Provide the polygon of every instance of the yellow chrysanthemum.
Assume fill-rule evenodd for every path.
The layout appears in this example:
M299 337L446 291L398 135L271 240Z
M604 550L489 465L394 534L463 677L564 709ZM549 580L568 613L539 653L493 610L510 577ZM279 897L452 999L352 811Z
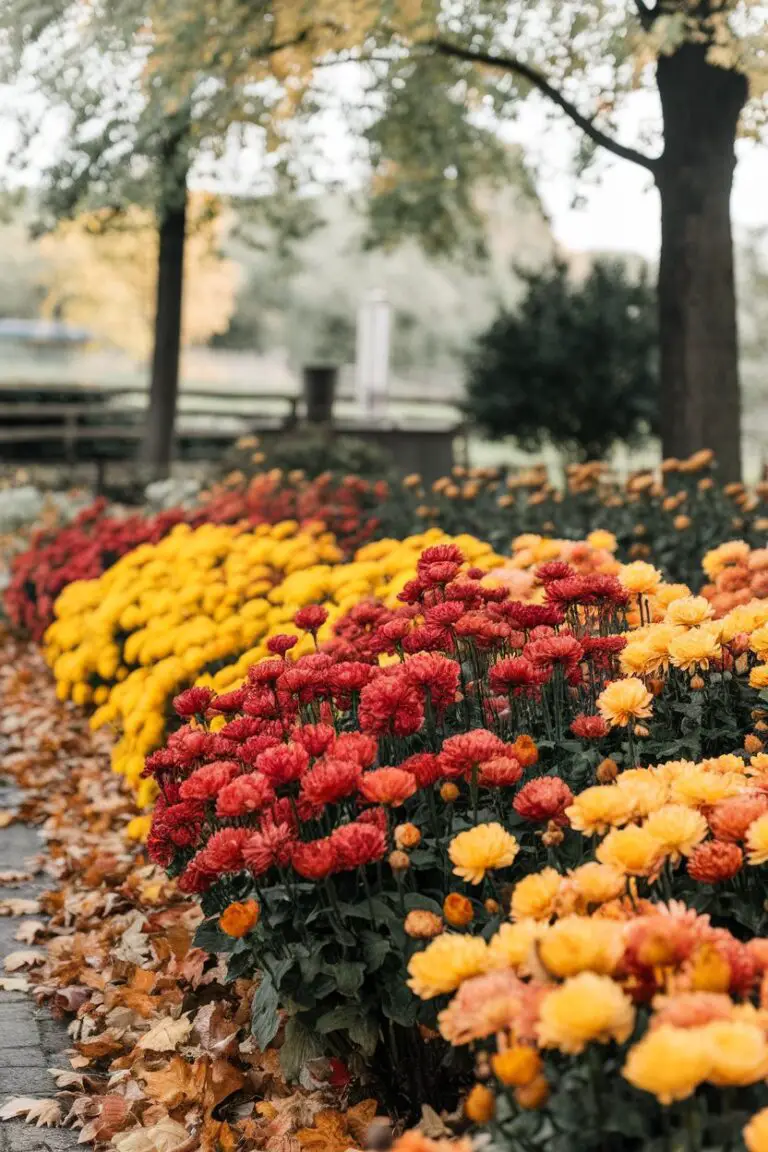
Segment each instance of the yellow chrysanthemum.
M625 824L633 816L633 799L629 793L613 785L597 785L589 788L578 794L565 812L573 828L585 835L603 834L607 829Z
M764 1108L753 1117L743 1130L744 1142L748 1152L768 1152L768 1108Z
M660 775L647 769L630 769L618 775L615 785L632 800L632 817L642 818L662 807L668 801L669 789L667 781Z
M454 991L465 981L488 970L490 963L488 947L484 939L465 935L444 934L433 939L425 950L414 955L408 964L409 986L416 996L425 1000Z
M648 675L658 667L658 657L648 642L646 638L633 641L627 644L620 654L620 666L622 673L628 676L639 676Z
M711 1067L710 1047L701 1034L705 1030L698 1028L685 1029L663 1025L646 1034L630 1051L623 1069L623 1075L634 1087L652 1094L665 1106L688 1097L708 1078Z
M683 768L670 782L670 799L674 802L693 807L709 807L730 796L738 794L744 788L744 778L738 774L707 771L695 766Z
M619 572L619 579L626 590L634 595L649 595L654 593L662 581L662 575L654 566L644 561L639 560L622 566Z
M768 861L768 814L759 817L749 826L746 837L746 844L748 851L748 863L753 866L762 864Z
M595 549L608 551L612 553L616 551L618 544L616 536L610 531L603 529L595 529L587 535L586 539L588 544Z
M708 831L708 824L703 815L694 808L678 804L668 804L653 812L647 818L643 826L663 847L665 854L676 860L683 856L688 856L705 837Z
M726 774L744 774L745 766L743 758L735 753L728 753L715 757L705 758L700 763L700 768L705 771L711 771Z
M488 946L490 968L512 968L526 972L536 943L545 930L545 925L539 921L530 919L518 921L514 924L504 923L490 940Z
M569 879L585 906L600 905L621 896L626 888L626 876L622 871L612 866L594 861L590 861L569 873Z
M575 976L581 972L589 971L604 975L612 975L624 953L624 926L618 922L578 916L566 916L548 928L539 944L539 957L545 968L553 975L561 979Z
M760 660L765 662L768 661L768 624L764 624L752 632L750 639L750 647L757 655Z
M705 670L709 668L711 662L721 657L722 651L719 639L704 627L693 628L669 642L668 650L670 662L673 666L686 671L692 671L698 668Z
M750 686L759 690L768 688L768 663L755 666L750 672L749 679Z
M597 698L598 711L612 727L625 726L637 720L649 717L652 712L652 696L641 679L634 677L629 677L608 684Z
M688 596L681 598L676 598L669 605L665 614L665 622L675 625L682 625L688 628L694 627L711 618L714 614L714 610L711 604L704 596Z
M540 872L531 874L517 883L512 894L510 910L512 918L516 920L532 919L537 920L547 920L553 915L563 878L554 868L546 868Z
M654 604L660 609L665 611L674 602L691 596L691 589L686 585L681 583L677 584L663 583L659 585L654 594Z
M491 871L511 865L520 849L517 840L498 823L480 824L459 834L451 842L449 848L449 856L454 866L454 873L467 882L473 884L481 883L487 871Z
M736 1020L719 1020L707 1024L702 1030L710 1052L711 1066L707 1079L720 1087L745 1086L764 1079L768 1073L768 1042L763 1028L757 1024Z
M702 568L710 580L714 580L726 567L744 562L749 558L750 546L744 541L739 540L727 542L706 553L702 561Z
M590 972L584 972L567 980L545 998L541 1005L537 1033L540 1045L557 1049L562 1052L575 1055L581 1053L590 1042L607 1043L613 1040L622 1043L627 1040L633 1030L635 1014L631 1001L611 978Z
M612 830L598 847L596 855L599 862L610 865L628 875L643 876L650 876L657 870L664 858L664 847L647 829L633 825L626 828Z

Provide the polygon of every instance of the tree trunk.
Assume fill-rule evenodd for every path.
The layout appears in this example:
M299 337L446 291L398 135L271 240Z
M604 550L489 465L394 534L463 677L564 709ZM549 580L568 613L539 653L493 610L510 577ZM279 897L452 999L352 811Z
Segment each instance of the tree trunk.
M660 57L657 76L664 119L665 150L655 173L661 199L662 239L659 279L659 308L662 398L662 443L665 456L683 457L705 447L716 450L722 477L730 481L741 477L740 395L733 246L730 213L737 124L748 94L745 76L707 64L705 46L686 44L670 56Z
M153 359L144 454L155 478L165 478L169 473L172 456L177 402L182 309L184 253L186 228L186 180L182 186L176 188L176 194L165 198L159 213L159 250Z

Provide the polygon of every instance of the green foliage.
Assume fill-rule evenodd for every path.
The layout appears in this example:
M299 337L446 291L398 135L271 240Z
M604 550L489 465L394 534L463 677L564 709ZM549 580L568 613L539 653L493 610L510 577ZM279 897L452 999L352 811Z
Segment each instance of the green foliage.
M517 313L502 313L480 339L469 361L468 411L492 438L514 437L526 449L537 449L547 441L582 459L599 459L618 442L637 444L658 428L659 387L654 354L656 319L654 293L644 278L633 283L622 264L597 263L583 283L572 282L565 263L556 261L550 269L526 274L527 292Z
M253 462L254 448L233 448L223 462L222 471L226 474L234 469L249 475L271 468L279 468L286 472L300 470L310 479L328 472L374 480L386 479L392 477L393 463L390 455L377 446L351 436L332 434L310 427L299 427L295 431L286 433L262 449L265 459Z

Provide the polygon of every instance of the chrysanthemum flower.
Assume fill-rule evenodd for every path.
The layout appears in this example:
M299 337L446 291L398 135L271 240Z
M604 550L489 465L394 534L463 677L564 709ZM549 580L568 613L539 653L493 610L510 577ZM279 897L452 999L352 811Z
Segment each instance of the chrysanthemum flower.
M401 675L376 678L368 683L360 694L359 721L362 729L367 735L376 736L390 734L401 737L414 734L421 728L424 721L424 707L421 693Z
M306 749L300 744L292 742L269 748L260 754L256 761L257 768L276 785L282 785L299 779L306 770L309 764L309 755Z
M722 651L718 638L707 629L700 627L692 629L670 641L668 648L670 663L674 666L686 671L692 671L696 669L708 669L712 661L721 657Z
M624 953L623 925L619 922L578 916L567 916L557 921L547 929L539 944L539 958L549 973L561 979L575 976L581 972L588 971L610 976L616 969Z
M480 770L479 783L486 787L509 787L515 785L521 778L523 769L518 760L511 756L509 757L497 757L483 763Z
M633 809L633 817L644 817L662 807L668 801L669 789L668 784L661 774L646 769L628 769L616 777L616 786L631 798Z
M496 735L485 729L473 729L472 731L449 737L443 743L440 755L443 775L449 778L463 776L468 779L477 768L485 762L508 753L514 755L512 748L508 746Z
M202 800L215 799L219 793L239 772L239 765L234 761L214 761L199 768L181 784L180 795L183 800Z
M315 809L322 809L328 804L334 804L351 795L357 790L362 776L362 770L359 764L353 760L341 759L335 755L318 761L302 778L300 796Z
M316 880L324 879L334 870L336 863L336 856L330 836L319 840L307 842L295 842L292 847L291 862L296 872L305 879Z
M243 938L258 923L260 916L260 909L258 903L254 900L249 900L241 903L236 902L229 905L219 918L219 928L227 935L234 938Z
M471 923L474 917L474 913L471 901L465 896L459 893L449 893L445 898L443 905L443 915L448 924L455 928L462 928Z
M589 788L578 794L570 805L565 811L572 828L588 836L605 833L607 829L621 826L631 819L633 814L633 800L630 793L613 785L598 785Z
M581 714L575 717L570 726L571 732L577 737L581 739L588 740L599 739L607 735L608 729L608 725L602 716Z
M690 876L701 883L714 884L729 880L739 872L743 864L743 851L737 844L715 839L706 842L696 847L689 857L687 867Z
M715 837L722 841L737 842L743 840L751 824L768 811L768 796L763 792L745 790L743 793L727 798L716 804L708 813L709 824Z
M568 786L560 777L544 776L531 780L520 789L513 802L513 808L523 819L536 823L543 823L551 821L563 822L566 809L573 799L573 794Z
M284 823L264 822L262 828L250 835L243 847L243 859L248 868L257 876L264 874L273 866L285 867L290 863L294 842L294 837L288 824Z
M714 610L710 602L704 596L685 596L671 601L665 614L665 622L690 628L695 627L714 616Z
M396 807L401 805L417 791L417 783L415 777L409 772L401 768L391 767L383 767L366 772L360 777L359 786L360 795L370 803L375 803L390 807Z
M592 860L569 873L569 883L574 887L585 907L593 905L601 905L622 895L626 888L627 881L623 871L612 866Z
M491 968L514 968L523 973L527 972L529 963L533 955L534 946L546 930L545 922L530 919L517 921L515 924L503 923L489 942L489 960Z
M609 833L598 847L596 855L599 862L613 866L628 875L649 876L656 872L664 858L663 845L646 829L631 824L628 828L614 829Z
M519 850L518 841L498 823L481 824L459 834L451 841L449 848L449 856L454 866L454 873L472 885L481 883L487 871L491 871L506 867L512 864Z
M214 693L210 688L202 687L191 687L173 698L173 706L178 716L185 718L205 713L213 699Z
M677 1028L670 1025L664 1025L649 1032L630 1050L622 1074L634 1087L652 1094L664 1105L688 1098L708 1077L712 1066L710 1048L701 1035L701 1029Z
M424 951L415 954L408 963L409 986L416 996L425 1000L454 991L465 981L486 971L489 966L488 946L483 938L451 934L443 934L432 941Z
M643 826L662 846L665 854L675 862L682 856L688 856L705 837L708 831L707 821L701 813L692 808L677 804L667 804L653 812L647 818Z
M694 766L678 772L670 784L670 798L673 802L680 803L693 807L710 807L729 797L738 795L744 788L744 778L734 774L709 772Z
M748 829L746 837L746 844L748 851L748 863L753 866L765 863L768 859L768 814L764 814L752 822Z
M216 815L220 818L238 817L259 810L274 802L275 796L273 787L263 774L256 772L237 777L218 792L216 804Z
M382 829L373 824L358 820L334 829L330 838L336 859L335 870L343 871L353 869L382 859L387 849L386 835Z
M642 681L634 676L608 684L598 697L597 706L601 714L611 727L624 726L652 715L652 697Z
M589 1043L625 1042L631 1034L634 1024L635 1013L631 1001L610 977L598 975L592 972L584 972L571 978L546 996L541 1005L537 1033L541 1047L556 1048L565 1054L579 1055Z
M649 1024L654 1029L666 1024L678 1028L688 1028L701 1027L715 1020L728 1020L732 1018L734 1006L730 996L720 993L694 992L684 992L666 996L657 996L654 1000L654 1013Z
M757 655L761 661L768 661L768 624L764 624L752 632L750 639L750 647Z
M742 1133L747 1152L768 1152L768 1107L755 1114L745 1128Z
M515 1025L525 997L525 985L510 971L499 970L476 976L463 981L446 1009L441 1012L438 1019L440 1032L444 1039L454 1046L468 1044L508 1030Z
M624 588L629 592L635 595L650 595L654 593L662 581L662 574L650 564L644 561L638 560L621 566L619 573L619 579Z
M460 677L460 667L457 661L450 659L441 653L433 652L422 652L408 658L403 666L406 678L420 690L431 700L432 706L439 714L455 703Z
M760 690L768 688L768 663L755 666L750 672L749 679L749 683L751 687Z
M514 920L530 919L547 921L554 914L563 877L553 868L546 868L540 872L533 873L525 877L516 884L512 894L510 910Z
M521 1087L529 1084L542 1072L542 1063L540 1055L531 1044L513 1044L504 1050L494 1053L491 1058L491 1066L494 1074L499 1081L507 1087Z

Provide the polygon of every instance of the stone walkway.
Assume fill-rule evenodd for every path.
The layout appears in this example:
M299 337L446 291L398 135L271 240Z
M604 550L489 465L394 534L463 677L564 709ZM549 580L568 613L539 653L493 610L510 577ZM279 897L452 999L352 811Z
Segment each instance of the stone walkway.
M55 1096L57 1089L47 1069L51 1067L70 1067L62 1053L70 1044L65 1025L55 1020L45 1008L38 1008L31 996L22 992L7 992L0 989L0 1104L15 1096L48 1098ZM77 1131L34 1127L18 1121L0 1123L0 1152L60 1152L77 1147ZM41 843L34 828L19 824L0 829L0 871L24 870L24 861L40 852ZM0 917L0 971L6 954L28 947L14 938L20 922L16 918ZM0 899L38 897L50 884L46 877L35 877L32 882L0 888ZM17 797L6 782L0 781L0 809L14 808Z

